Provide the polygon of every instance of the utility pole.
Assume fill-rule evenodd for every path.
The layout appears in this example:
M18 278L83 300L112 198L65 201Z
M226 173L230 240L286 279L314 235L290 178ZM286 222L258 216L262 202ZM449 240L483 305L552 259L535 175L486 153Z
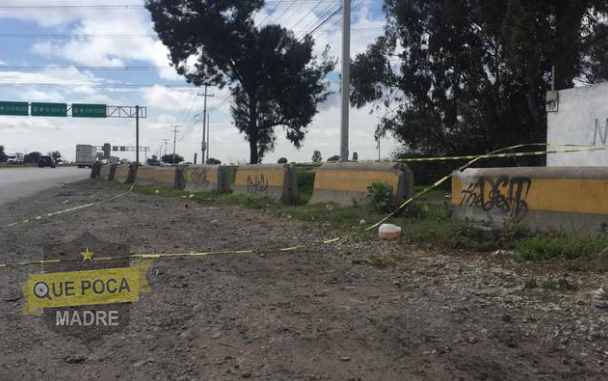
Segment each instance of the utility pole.
M139 122L140 112L140 108L137 104L135 107L136 113L136 167L140 166L139 159Z
M167 154L167 147L169 140L170 139L163 139L164 143L164 148L165 148L164 152L164 156L168 155ZM163 156L162 153L161 156Z
M341 116L340 153L341 161L348 161L349 155L349 115L350 105L349 101L350 89L350 45L351 23L351 0L343 0L343 27L342 50L342 93Z
M208 113L207 118L207 125L206 123L207 129L207 161L209 160L210 154L210 116Z
M173 164L177 164L175 162L176 149L177 133L179 132L178 128L181 127L176 125L172 127L172 132L174 133L173 146L173 156L172 160Z
M198 96L202 96L204 97L203 120L203 130L201 146L202 156L201 155L202 164L204 164L205 158L205 152L207 148L207 144L206 139L207 135L206 131L207 113L207 98L211 97L215 97L214 96L213 94L208 94L208 84L204 85L204 92L203 94L197 93Z
M377 143L378 157L378 161L381 161L381 140L382 139L378 138Z

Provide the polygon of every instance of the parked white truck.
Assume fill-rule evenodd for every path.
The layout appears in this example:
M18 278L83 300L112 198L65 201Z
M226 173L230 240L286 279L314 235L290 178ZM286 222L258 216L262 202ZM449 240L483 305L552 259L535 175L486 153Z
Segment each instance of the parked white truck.
M96 147L91 145L76 145L76 164L79 168L83 168L87 167L91 168L96 161Z
M7 158L7 163L10 164L23 164L24 162L24 154L22 153L16 153L14 154L9 154Z

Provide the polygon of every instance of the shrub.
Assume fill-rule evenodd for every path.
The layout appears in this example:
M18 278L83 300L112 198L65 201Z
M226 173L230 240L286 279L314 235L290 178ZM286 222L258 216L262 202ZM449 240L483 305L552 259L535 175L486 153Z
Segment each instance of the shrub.
M282 157L278 160L278 164L286 164L288 163L288 159L284 157Z
M392 197L392 186L387 183L381 182L376 182L367 187L368 191L367 197L374 208L378 211L387 211L390 209Z

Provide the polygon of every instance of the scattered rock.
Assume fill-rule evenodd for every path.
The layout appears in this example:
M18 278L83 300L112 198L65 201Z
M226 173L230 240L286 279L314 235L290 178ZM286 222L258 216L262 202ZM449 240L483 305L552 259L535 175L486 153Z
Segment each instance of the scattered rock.
M350 357L346 356L342 356L341 358L340 356L340 361L344 361L345 362L350 361Z
M538 287L538 285L535 279L533 278L526 280L524 287L527 289L534 289Z
M83 355L77 355L73 356L68 356L64 358L64 361L67 363L72 364L76 364L83 363L85 360L86 362L87 357Z
M155 360L151 358L147 358L149 359L139 361L133 364L134 367L137 368L141 367L147 364L155 363Z
M608 309L608 301L604 300L599 300L601 301L596 301L595 304L596 307L602 309Z

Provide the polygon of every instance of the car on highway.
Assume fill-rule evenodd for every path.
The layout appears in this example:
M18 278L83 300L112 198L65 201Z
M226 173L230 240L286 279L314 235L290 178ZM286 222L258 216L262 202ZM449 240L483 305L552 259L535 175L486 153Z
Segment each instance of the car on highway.
M56 168L56 163L54 159L50 156L41 156L38 161L38 167L41 168L47 167Z

